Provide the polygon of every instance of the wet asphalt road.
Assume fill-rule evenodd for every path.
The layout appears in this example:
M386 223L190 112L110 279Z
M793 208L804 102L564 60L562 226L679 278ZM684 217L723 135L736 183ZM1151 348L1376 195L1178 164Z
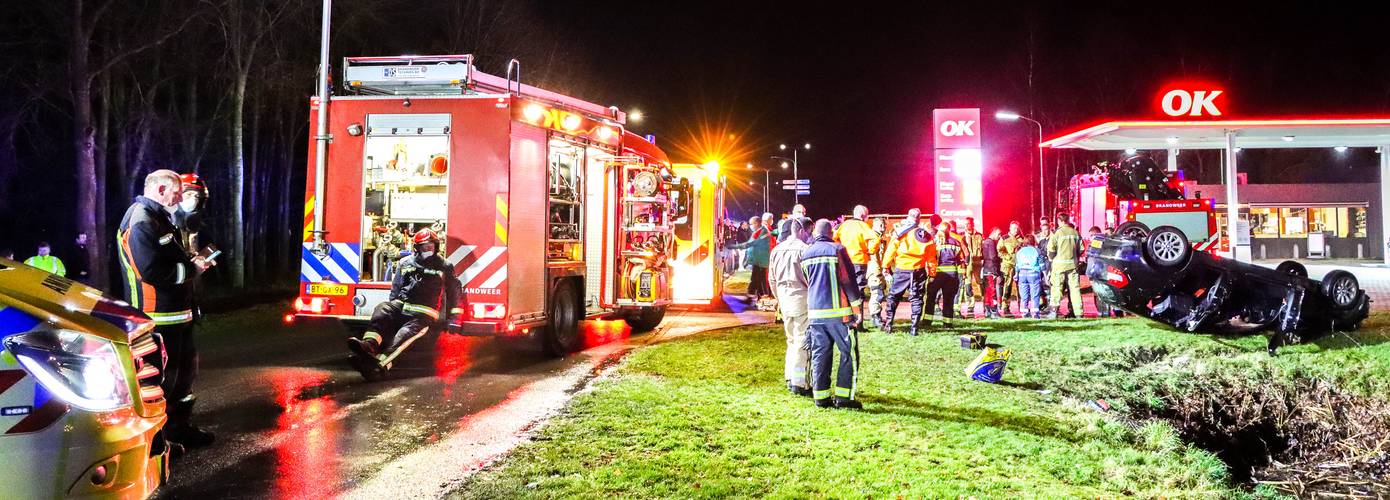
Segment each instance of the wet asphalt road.
M524 433L561 408L575 391L633 347L712 329L770 320L766 313L671 312L657 331L633 335L622 321L585 322L586 350L562 359L550 358L529 342L430 334L397 360L390 379L368 384L345 363L345 329L333 322L282 325L278 308L262 306L208 319L198 337L201 359L195 422L218 435L215 445L192 451L172 464L170 481L156 493L158 498L409 498L439 496L525 439Z

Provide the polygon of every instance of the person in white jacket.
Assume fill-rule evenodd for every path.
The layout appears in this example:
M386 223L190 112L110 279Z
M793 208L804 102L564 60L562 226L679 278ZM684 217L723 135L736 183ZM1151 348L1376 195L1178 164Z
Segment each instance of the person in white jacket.
M778 245L772 250L769 260L768 278L782 316L786 343L784 374L789 390L794 394L808 397L812 395L809 366L811 353L805 341L808 323L807 310L807 286L800 264L802 252L808 247L813 220L803 217L793 217L783 226Z

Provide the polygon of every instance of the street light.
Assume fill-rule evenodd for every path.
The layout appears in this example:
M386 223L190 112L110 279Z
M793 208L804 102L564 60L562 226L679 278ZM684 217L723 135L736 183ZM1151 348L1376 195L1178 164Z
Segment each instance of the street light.
M769 194L768 187L770 184L770 173L768 169L760 168L757 170L763 170L765 177L765 181L763 185L763 202L764 208L763 212L766 213L770 211L768 209L769 205ZM752 163L747 163L746 168L751 170L755 168ZM749 180L749 185L752 186L756 184L753 180Z
M646 115L640 110L635 109L628 113L627 117L629 121L636 122L641 122Z
M771 158L777 160L782 160L781 165L784 169L788 167L788 161L790 161L790 166L793 172L793 179L800 180L798 166L799 154L799 150L803 149L808 150L812 149L809 142L804 144L802 148L792 148L793 155L790 159L782 156L772 156ZM799 204L799 190L796 189L794 197L795 203ZM788 149L787 144L779 144L779 150L784 151Z
M1038 159L1039 177L1038 181L1039 197L1039 211L1038 218L1043 218L1046 214L1046 199L1044 193L1043 179L1044 175L1043 146L1042 148L1043 134L1041 123L1031 118L1010 111L1000 110L995 113L996 119L1003 121L1011 121L1024 120L1032 123L1037 126L1038 132Z

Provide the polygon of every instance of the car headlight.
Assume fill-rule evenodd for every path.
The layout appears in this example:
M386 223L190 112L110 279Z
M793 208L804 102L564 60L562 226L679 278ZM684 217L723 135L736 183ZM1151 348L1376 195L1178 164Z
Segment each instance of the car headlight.
M64 401L76 407L91 411L107 411L129 406L131 402L128 381L114 345L105 339L71 330L38 330L9 337L4 340L4 346L19 362L24 369L38 380L43 387Z

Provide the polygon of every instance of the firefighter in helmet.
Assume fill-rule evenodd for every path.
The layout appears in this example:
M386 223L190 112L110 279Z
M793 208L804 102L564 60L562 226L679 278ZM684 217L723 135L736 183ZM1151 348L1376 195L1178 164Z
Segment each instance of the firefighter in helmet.
M412 236L412 253L398 260L389 299L379 304L374 310L370 324L361 338L349 338L350 362L367 380L375 380L384 376L400 353L432 328L448 322L450 316L457 320L462 318L462 310L458 302L462 294L462 287L450 264L440 254L440 240L432 229L421 229Z
M196 256L208 244L199 237L203 226L204 210L208 196L208 190L202 179L195 173L180 174L182 197L178 209L174 214L174 221L182 233L185 250Z

